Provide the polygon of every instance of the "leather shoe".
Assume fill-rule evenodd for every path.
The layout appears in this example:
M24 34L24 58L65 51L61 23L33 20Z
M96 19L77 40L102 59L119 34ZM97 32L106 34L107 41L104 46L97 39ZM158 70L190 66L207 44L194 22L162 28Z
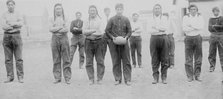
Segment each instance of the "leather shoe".
M122 83L122 82L123 81L119 80L117 81L116 81L115 85L118 85Z
M61 80L55 80L54 84L57 84L61 82Z
M125 83L127 86L131 86L131 82L129 81L125 81Z
M195 79L196 80L200 82L203 81L199 78L201 77L196 76Z
M167 84L167 81L166 80L162 80L163 85L164 84Z
M8 77L6 81L3 82L5 83L9 83L13 81L15 79L9 78Z
M151 83L153 84L157 84L158 82L158 80L155 80Z

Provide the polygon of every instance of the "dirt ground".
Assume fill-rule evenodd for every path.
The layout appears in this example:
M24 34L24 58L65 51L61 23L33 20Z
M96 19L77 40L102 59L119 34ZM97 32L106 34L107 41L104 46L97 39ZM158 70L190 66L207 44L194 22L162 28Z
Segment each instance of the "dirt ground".
M78 53L76 53L74 57L74 61L72 65L72 79L70 85L65 84L63 79L63 82L59 84L53 84L54 80L52 70L53 67L52 62L52 58L50 45L50 41L40 42L28 42L24 41L23 56L24 59L25 83L19 84L16 78L14 82L7 84L3 83L6 78L6 71L4 63L4 57L3 48L1 44L0 51L0 99L223 99L223 89L221 81L223 75L221 71L218 57L217 64L215 72L211 73L208 72L209 68L209 65L207 57L208 55L208 42L203 42L203 59L202 72L201 77L203 81L201 82L194 82L188 83L186 77L185 73L184 60L185 62L184 53L184 42L176 42L176 52L175 54L176 64L174 69L168 69L168 84L164 85L160 83L155 85L151 85L152 79L151 60L149 50L149 39L144 39L143 44L143 60L142 58L144 68L133 68L132 75L132 82L133 82L131 86L127 86L124 84L117 86L114 85L114 78L112 72L112 68L110 55L111 54L107 53L105 61L106 69L102 85L89 85L87 74L85 69L78 69Z

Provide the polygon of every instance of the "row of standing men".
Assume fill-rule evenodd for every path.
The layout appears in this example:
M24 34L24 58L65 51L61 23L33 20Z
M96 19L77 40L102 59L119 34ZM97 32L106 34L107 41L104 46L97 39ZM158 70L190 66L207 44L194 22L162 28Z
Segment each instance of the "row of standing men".
M71 65L73 57L78 45L79 45L80 57L79 67L82 68L84 61L84 50L86 54L86 69L91 85L95 83L93 61L95 56L97 64L97 84L101 84L103 77L105 68L104 63L105 56L108 46L111 56L113 67L113 73L117 85L121 84L122 80L122 72L124 76L124 81L126 85L131 85L131 77L132 67L130 61L130 49L131 47L131 53L133 61L133 67L136 67L135 51L137 50L138 66L142 68L141 57L141 43L142 41L141 36L142 28L138 20L139 15L136 13L133 14L133 20L131 23L128 18L122 15L124 8L123 4L117 4L115 7L116 15L110 18L108 17L110 10L106 7L105 12L107 17L106 22L103 22L97 11L97 7L93 5L90 6L88 11L89 17L84 23L81 19L81 13L77 11L76 15L77 19L73 21L70 26L70 31L73 35L70 48L67 33L69 32L67 21L64 15L62 4L55 4L54 9L54 17L51 21L50 30L52 37L51 45L53 58L53 72L55 79L55 83L61 82L62 75L61 73L62 69L66 84L70 84L71 74ZM167 15L162 13L162 9L161 5L157 4L153 7L153 20L151 23L151 30L148 32L151 34L150 45L150 50L152 61L153 78L154 78L153 84L157 84L159 81L159 68L161 65L161 79L163 84L167 84L166 80L167 78L167 70L174 67L174 45L173 30L174 26ZM7 78L6 83L14 81L13 64L13 53L15 57L17 73L19 82L23 84L23 77L24 75L23 70L22 47L22 42L20 34L20 30L22 26L22 19L17 12L14 11L15 2L12 0L8 0L6 3L8 7L8 11L3 14L3 27L4 33L3 44L5 55L5 61L7 73ZM200 35L202 32L204 21L202 15L198 13L198 7L195 5L191 5L187 8L189 9L189 14L184 16L183 21L183 30L185 34L185 68L189 83L194 80L201 81L200 76L202 60L202 38ZM209 57L210 65L210 71L213 72L215 67L216 59L216 49L219 48L220 58L222 64L222 39L221 34L223 21L221 16L219 16L220 9L216 7L213 8L214 18L210 18L209 25L209 30L212 34L210 40L210 53ZM193 57L195 61L193 69ZM63 66L61 71L61 62ZM130 40L130 47L129 49L129 42ZM121 40L117 39L121 37Z

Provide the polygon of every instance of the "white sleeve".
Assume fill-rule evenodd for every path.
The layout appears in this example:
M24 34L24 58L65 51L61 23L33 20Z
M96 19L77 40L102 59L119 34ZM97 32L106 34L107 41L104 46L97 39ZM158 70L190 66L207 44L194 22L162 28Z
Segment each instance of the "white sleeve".
M96 32L94 34L100 35L104 34L105 29L104 24L104 22L100 19L98 19L97 26L98 26Z
M194 30L192 28L188 26L189 22L188 24L188 17L186 16L184 16L183 19L182 27L184 32L188 32Z
M200 30L202 30L204 27L204 18L200 15L198 18L197 22L193 25L194 28Z
M149 24L148 31L150 34L160 32L158 30L153 28L154 27L156 27L156 23L155 23L154 19L150 22L148 22L152 24Z
M162 17L160 26L158 26L156 27L160 30L167 31L169 27L169 23L167 17L163 16Z

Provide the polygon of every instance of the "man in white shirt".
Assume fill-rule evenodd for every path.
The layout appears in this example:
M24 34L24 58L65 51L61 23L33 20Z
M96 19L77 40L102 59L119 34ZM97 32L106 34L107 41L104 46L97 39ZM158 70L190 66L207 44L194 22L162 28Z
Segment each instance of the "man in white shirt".
M7 80L4 82L7 83L12 82L14 79L13 62L13 54L15 57L16 64L16 68L18 79L18 81L21 83L23 83L23 79L24 73L23 67L22 50L22 45L23 45L21 36L20 34L23 23L23 19L21 15L13 9L15 9L15 2L12 0L8 0L6 3L8 7L8 11L5 13L4 13L2 17L3 21L3 25L2 29L4 30L3 47L4 47L5 59L5 64L7 72Z
M90 85L95 84L94 63L93 64L94 57L97 63L97 84L101 84L101 83L103 79L105 69L104 62L104 50L105 46L103 38L104 33L103 29L104 29L102 25L103 25L100 17L98 13L98 11L95 5L91 5L90 7L89 5L89 11L88 9L89 16L88 20L84 21L83 29L83 33L86 37L85 44L86 62L86 72L87 70L88 77L90 81Z
M130 42L131 54L133 65L134 69L136 67L136 63L135 52L137 52L137 56L138 64L139 68L143 67L141 65L141 57L142 57L141 53L142 43L141 45L142 40L141 36L142 30L142 23L138 21L139 15L140 14L134 13L133 12L131 24L132 28L132 34L130 38Z
M151 23L151 29L150 34L151 32L150 46L150 50L152 61L152 66L154 82L153 80L152 84L157 84L159 81L159 68L161 64L161 76L162 82L163 84L167 84L166 80L167 78L167 71L169 67L169 58L168 41L167 33L168 28L168 24L167 17L162 15L162 9L161 5L157 4L156 4L153 9L153 15L154 13L153 20Z
M195 80L200 81L201 81L200 77L202 61L202 38L200 34L202 34L204 26L204 20L202 16L198 12L198 7L195 5L190 5L189 8L188 7L190 13L189 14L184 16L183 19L183 30L186 36L185 39L185 60L186 58L185 65L186 72L188 79L188 81L191 82L195 79ZM194 67L193 66L193 59L195 60Z

